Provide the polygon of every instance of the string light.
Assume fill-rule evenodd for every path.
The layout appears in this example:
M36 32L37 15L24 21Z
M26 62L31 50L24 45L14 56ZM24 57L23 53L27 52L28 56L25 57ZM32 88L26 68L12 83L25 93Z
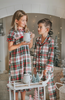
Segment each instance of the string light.
M0 23L0 27L2 24L3 23Z
M59 45L62 45L62 42L60 41L60 36L59 35L60 35L60 32L58 31L58 36L57 36L58 41L57 42L59 42L60 41L60 44ZM50 19L53 25L53 20L51 19L52 18L52 16L50 16ZM60 26L60 29L62 29L62 27ZM59 56L58 59L59 59ZM60 17L61 18L61 17ZM61 20L61 19L60 19ZM59 37L58 36L59 36Z
M36 15L35 17L37 17Z
M59 36L58 39L60 39Z
M32 30L33 32L35 31L33 30Z
M62 29L62 27L59 28Z
M62 44L62 42L59 43Z
M54 22L52 21L51 21L52 23Z
M34 18L33 22L34 24L36 20ZM37 18L37 15L33 16L36 18ZM58 36L60 34L59 30L58 32ZM52 16L50 14L50 20ZM58 37L58 41L60 38L61 37ZM53 20L50 21L53 23ZM61 25L60 28L61 29L62 29ZM32 30L34 33L34 29ZM62 44L62 42L59 43ZM32 27L34 28L34 26ZM60 16L60 18L61 18L61 17Z
M59 32L58 33L59 35Z
M36 20L34 18L33 22L34 24Z

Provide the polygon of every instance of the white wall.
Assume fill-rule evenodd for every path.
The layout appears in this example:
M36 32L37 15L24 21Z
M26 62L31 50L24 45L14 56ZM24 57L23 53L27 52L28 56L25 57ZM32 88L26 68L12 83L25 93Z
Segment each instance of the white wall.
M62 20L62 30L61 39L62 43L61 48L61 58L64 59L65 57L65 20L63 18Z
M4 39L5 37L4 36L0 36L0 73L4 73L3 72L5 69L5 50L4 43Z
M8 47L7 36L9 32L11 24L12 16L8 16L10 17L3 18L3 22L4 32L5 36L4 34L5 39L4 37L4 42L5 54L5 66L8 71L9 69L9 61L8 57L9 57Z
M1 18L12 15L16 10L21 9L25 11L27 13L37 13L48 14L60 17L65 18L65 0L0 0L0 18Z
M52 22L53 20L53 27L52 27L54 34L53 33L53 38L55 38L55 36L58 36L59 40L58 38L58 44L59 48L58 48L61 52L61 46L60 41L61 43L61 39L62 29L61 31L60 27L62 27L62 19L61 18L52 16L50 18L50 15L42 14L37 14L33 13L33 15L31 12L29 15L28 13L28 17L29 21L28 19L28 25L27 23L29 30L30 28L30 31L35 33L34 43L32 44L35 44L35 38L38 37L38 33L37 28L38 27L37 24L38 21L43 18L49 18ZM10 27L12 19L12 16L8 16L8 17L3 18L3 24L5 36L3 37L5 37L4 40L5 56L5 64L7 71L9 69L8 62L9 62L8 57L9 57L8 52L8 42L5 40L7 40L7 36L9 32ZM62 46L64 47L64 43ZM62 30L63 28L64 28L63 26ZM58 33L59 31L59 35ZM33 46L34 48L34 45ZM62 48L62 50L63 50L63 49ZM62 54L62 56L63 56L63 55Z

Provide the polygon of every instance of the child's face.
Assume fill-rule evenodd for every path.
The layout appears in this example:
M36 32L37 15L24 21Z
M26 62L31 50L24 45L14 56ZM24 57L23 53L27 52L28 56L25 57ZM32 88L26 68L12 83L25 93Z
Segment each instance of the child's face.
M27 22L26 21L26 16L21 17L19 20L18 19L16 23L18 24L18 27L20 27L24 28Z
M41 35L48 33L48 30L43 23L39 23L41 24L38 24L38 33Z

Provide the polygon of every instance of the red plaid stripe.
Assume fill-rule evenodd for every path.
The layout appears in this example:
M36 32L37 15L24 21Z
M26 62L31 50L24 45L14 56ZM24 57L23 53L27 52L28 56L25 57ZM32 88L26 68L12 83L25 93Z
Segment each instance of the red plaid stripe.
M50 35L48 35L44 42L44 43L41 44L41 37L37 38L36 41L35 46L35 50L33 60L33 66L37 68L36 69L39 71L42 70L40 71L44 70L48 70L47 71L48 74L48 71L51 77L50 81L48 82L48 86L49 96L50 100L56 100L56 88L54 84L53 77L53 67L54 53L54 40L50 37L48 36ZM43 88L40 88L40 97L43 98L44 90ZM48 76L46 73L46 76L43 76L43 80L45 80L49 77ZM41 70L40 68L41 66Z
M22 46L21 46L15 50L14 50L10 52L8 53L10 53L9 56L9 67L11 75L11 79L12 81L15 80L21 80L23 78L23 74L26 73L31 73L31 61L29 47L28 45L24 45ZM23 37L24 31L22 30L17 30L17 31L16 33L13 29L11 30L10 31L8 35L7 40L8 41L14 41L14 42L13 46L14 45L21 43L23 41Z
M41 44L41 37L38 38L36 39L36 43L35 43L35 52L34 52L34 57L33 57L33 66L37 68L37 70L40 70L38 69L39 67L46 68L47 71L49 71L51 73L53 68L53 60L54 60L54 40L51 37L49 37L49 35L47 36L47 38L45 39L44 43ZM40 65L41 62L41 65ZM38 66L39 66L39 67Z
M49 99L52 100L56 100L56 87L53 80L53 74L54 73L50 74L51 78L48 83L47 85L49 94ZM40 98L43 98L44 92L44 88L43 87L38 89L41 91L39 91L40 93ZM45 77L44 75L43 77L44 82L48 77L47 73Z

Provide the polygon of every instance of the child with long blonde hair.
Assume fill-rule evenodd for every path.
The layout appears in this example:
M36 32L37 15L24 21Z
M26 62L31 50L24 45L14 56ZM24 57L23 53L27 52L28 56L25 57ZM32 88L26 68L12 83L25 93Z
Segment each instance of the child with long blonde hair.
M10 29L7 39L8 43L9 57L9 67L10 71L11 81L20 80L24 79L23 78L23 75L27 73L31 73L31 61L29 48L31 48L33 44L33 41L34 35L35 34L31 33L31 38L32 38L30 42L28 43L24 42L23 40L23 36L24 32L27 32L28 31L27 24L28 18L27 14L23 11L21 10L19 10L15 12L12 19L11 29ZM21 90L20 93L21 91L21 100L25 100L25 96L26 90ZM18 93L19 91L16 91L16 100L18 100Z

